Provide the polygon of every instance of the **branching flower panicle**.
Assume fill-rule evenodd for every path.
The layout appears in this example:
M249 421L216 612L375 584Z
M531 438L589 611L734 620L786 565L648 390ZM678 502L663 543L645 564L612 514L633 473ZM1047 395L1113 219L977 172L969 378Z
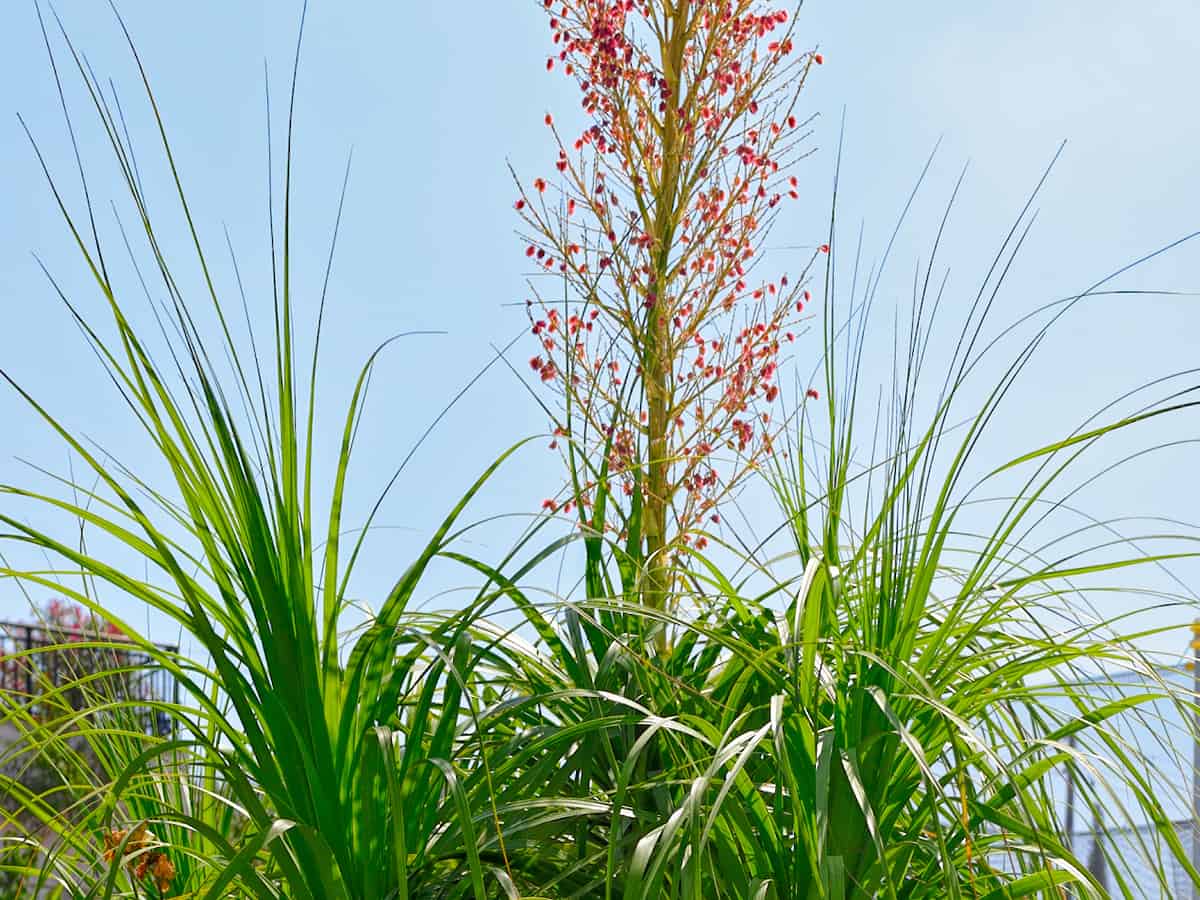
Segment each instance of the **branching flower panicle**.
M641 490L647 558L690 541L724 495L772 448L780 358L810 297L803 285L816 251L799 272L764 278L754 271L766 236L783 202L800 199L798 180L788 169L803 155L808 123L797 110L798 95L819 55L796 49L794 16L754 0L539 0L547 13L554 50L545 67L575 80L589 125L577 134L564 133L550 113L543 118L558 148L554 173L521 183L515 207L524 225L524 255L556 284L543 290L544 278L533 278L527 308L539 348L529 367L563 399L561 430L584 454L590 477L579 499L587 507L602 472L627 496Z

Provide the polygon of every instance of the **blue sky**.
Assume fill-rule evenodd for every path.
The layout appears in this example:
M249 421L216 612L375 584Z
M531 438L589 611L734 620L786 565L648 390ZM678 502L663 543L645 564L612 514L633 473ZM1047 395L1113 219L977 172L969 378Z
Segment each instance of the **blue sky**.
M1013 2L843 3L813 0L802 11L802 35L826 56L805 99L817 120L813 156L799 167L806 200L779 226L776 258L786 267L786 245L813 243L825 228L839 121L848 120L839 216L879 251L931 147L943 140L931 177L896 254L890 285L900 300L955 177L968 160L971 169L943 258L955 272L951 304L964 304L1014 215L1062 140L1068 145L1040 200L1038 224L1001 301L1001 315L1014 317L1046 300L1077 292L1134 259L1200 227L1200 123L1193 100L1200 69L1200 8L1186 0ZM573 91L543 70L549 34L533 0L465 0L459 4L313 0L297 102L296 253L302 307L313 310L346 155L355 155L332 286L320 426L330 453L356 368L382 336L416 328L447 333L405 340L382 363L358 455L356 509L362 511L428 422L493 352L522 329L523 256L515 236L509 163L528 177L545 172L554 156L540 121L547 109L562 119L576 107ZM15 2L0 12L0 365L71 426L151 478L163 474L127 421L32 256L35 251L83 308L100 313L100 299L85 279L15 115L22 114L75 203L80 196L32 2ZM194 5L120 1L151 76L205 243L220 257L228 226L252 297L266 311L266 178L263 61L268 59L278 119L300 3L217 0ZM1071 430L1088 413L1127 388L1197 364L1200 309L1194 297L1093 300L1057 328L996 424L994 461ZM402 476L370 548L377 553L360 589L378 591L471 480L506 446L545 427L540 411L513 377L498 369L457 405ZM1075 498L1099 517L1138 514L1199 520L1195 445L1185 444L1136 462ZM147 178L167 214L165 186L154 168L154 137L119 30L105 3L62 0L58 10L95 70L116 83ZM0 391L0 481L45 484L22 460L66 473L68 455L13 393ZM537 448L523 453L481 499L477 515L535 509L561 477L554 456ZM1120 287L1200 290L1200 243L1183 247L1120 279ZM119 193L93 122L82 115L81 146L102 212ZM1200 437L1200 415L1147 429L1094 462L1094 470L1141 443ZM0 618L20 613L20 597L0 587ZM177 220L169 219L173 253L185 250ZM1154 645L1168 651L1187 640L1183 631ZM480 537L484 551L499 556L504 544ZM1180 565L1180 577L1195 582L1200 566ZM113 601L136 623L145 613Z

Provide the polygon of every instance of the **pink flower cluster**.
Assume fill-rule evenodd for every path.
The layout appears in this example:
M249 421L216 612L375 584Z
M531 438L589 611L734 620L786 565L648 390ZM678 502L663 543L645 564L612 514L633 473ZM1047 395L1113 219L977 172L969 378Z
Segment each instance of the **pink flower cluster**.
M793 277L762 278L754 269L781 202L800 199L799 182L787 168L802 156L807 123L798 119L797 97L818 54L796 52L792 17L753 0L697 0L679 5L656 0L543 0L555 52L546 65L576 81L586 125L572 136L563 134L550 114L543 119L556 141L555 174L522 184L515 207L523 223L525 257L536 266L527 307L539 352L528 361L532 372L564 400L560 432L601 460L628 496L642 477L655 429L665 429L670 477L667 489L677 531L685 539L745 472L773 449L780 354L791 341L810 295L803 285L817 252L801 261ZM647 421L656 399L666 421Z

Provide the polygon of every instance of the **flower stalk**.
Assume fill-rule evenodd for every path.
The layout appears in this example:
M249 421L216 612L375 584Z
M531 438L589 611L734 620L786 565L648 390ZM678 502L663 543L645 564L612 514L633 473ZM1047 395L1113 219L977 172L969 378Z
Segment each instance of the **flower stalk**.
M808 123L797 120L798 95L819 54L795 52L793 15L752 0L569 0L543 1L557 53L545 65L577 81L587 124L572 141L545 115L558 149L556 183L541 175L522 186L515 205L524 227L526 257L539 265L526 306L540 350L529 365L562 400L555 436L566 436L564 453L587 472L567 510L577 508L582 526L617 533L643 564L642 601L658 608L671 598L670 563L685 552L707 547L706 527L719 521L718 505L773 447L780 353L793 338L809 296L803 285L817 249L793 278L756 275L764 240L784 200L799 200L798 181L789 169L803 156ZM616 521L599 520L592 510L597 492L629 500ZM562 285L561 300L540 287L546 275Z

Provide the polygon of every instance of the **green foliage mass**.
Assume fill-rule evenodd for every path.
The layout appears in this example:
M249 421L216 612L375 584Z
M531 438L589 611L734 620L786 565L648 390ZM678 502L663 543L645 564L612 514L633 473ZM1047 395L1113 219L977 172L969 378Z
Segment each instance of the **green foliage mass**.
M893 361L897 376L881 405L858 385L876 279L845 296L831 280L825 286L822 398L795 406L791 441L758 483L776 499L784 551L768 555L749 534L713 533L714 552L674 562L678 596L654 608L625 601L645 570L635 542L606 537L603 479L591 528L556 537L553 517L541 517L500 560L467 552L468 507L519 446L476 477L365 621L348 589L369 527L351 532L342 514L374 353L363 368L335 436L339 447L327 515L317 512L314 460L318 353L299 358L291 254L289 119L269 347L245 349L192 218L164 130L160 147L206 295L186 297L160 243L160 228L107 95L68 42L64 70L74 65L124 176L135 234L162 292L167 354L154 354L107 262L90 207L76 214L49 180L108 319L101 327L83 299L62 298L172 480L156 487L98 452L13 380L7 379L88 470L59 496L7 485L4 494L66 513L138 564L116 564L86 544L0 511L4 539L36 547L53 560L52 571L2 570L10 580L59 593L114 622L101 597L119 595L148 604L186 636L183 651L163 649L116 624L181 686L179 699L152 701L174 724L170 735L146 735L138 703L97 690L88 708L37 718L7 693L0 716L22 736L6 755L35 749L62 760L69 802L6 779L21 808L2 813L6 870L75 897L297 898L301 900L544 898L984 898L1106 895L1071 847L1053 785L1069 769L1079 774L1081 809L1105 809L1110 822L1147 820L1159 826L1144 860L1168 894L1167 863L1192 871L1139 749L1122 738L1122 717L1165 700L1189 716L1192 700L1150 668L1119 620L1084 621L1066 614L1104 575L1189 554L1187 535L1161 554L1110 541L1068 556L1024 544L1090 447L1159 415L1183 416L1196 401L1176 392L1132 415L1110 413L1020 452L979 481L971 464L999 406L1053 322L1083 296L1050 306L986 398L970 407L961 391L981 360L1001 352L983 327L1028 219L1022 214L981 288L929 411L925 351L939 294L919 286ZM434 563L456 565L476 591L464 609L439 612L419 608ZM1083 676L1117 667L1146 673L1148 688L1116 699ZM547 599L548 568L565 553L585 570L576 591ZM1018 488L1004 503L977 508L980 486L1019 475ZM165 890L138 863L165 856L174 871ZM216 322L215 339L195 321L203 304Z

